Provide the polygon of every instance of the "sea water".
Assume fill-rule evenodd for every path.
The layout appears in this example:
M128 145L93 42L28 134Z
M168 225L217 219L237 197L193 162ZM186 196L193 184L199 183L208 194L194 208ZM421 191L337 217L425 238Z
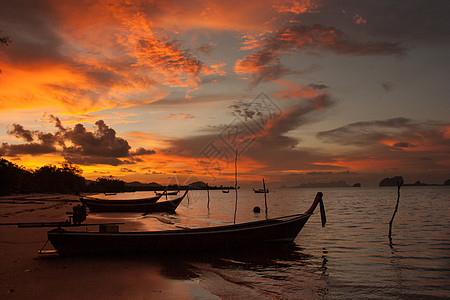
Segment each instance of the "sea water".
M450 298L450 187L401 187L399 207L392 226L392 244L388 240L389 225L397 200L397 187L371 188L321 188L328 221L323 229L318 208L297 237L294 244L280 249L263 249L215 255L204 255L199 259L184 258L183 265L200 276L195 280L208 282L208 274L214 274L224 280L252 291L252 297L258 294L261 298L288 299L323 299ZM210 190L208 203L208 191L190 191L174 214L145 214L127 215L127 218L137 218L142 229L151 230L206 227L233 223L235 210L235 190L223 194L221 190ZM267 205L267 218L305 212L313 202L317 189L280 189L271 191L266 195ZM250 190L239 189L235 222L253 221L266 218L264 194L257 194ZM258 206L264 210L258 214L253 212L253 206ZM233 294L224 287L220 291L220 295ZM151 192L139 192L134 197L151 195ZM247 296L242 293L242 300Z

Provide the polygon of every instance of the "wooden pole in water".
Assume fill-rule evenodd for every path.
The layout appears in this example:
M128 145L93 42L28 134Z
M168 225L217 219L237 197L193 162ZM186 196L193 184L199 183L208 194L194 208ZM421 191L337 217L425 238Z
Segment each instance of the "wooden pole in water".
M209 211L210 205L209 207L210 199L209 189L209 185L207 182L207 194L208 198L207 207Z
M237 206L238 194L237 189L238 191L237 184L237 163L238 151L236 148L235 153L235 203L234 220L234 225L236 221Z
M392 226L394 218L397 212L399 203L400 195L400 189L403 184L403 180L397 182L398 190L397 200L394 212L392 217L389 223L389 236L388 234L390 246L392 247L392 236L391 238L392 230Z
M263 184L264 195L265 201L265 214L267 220L268 217L268 210L266 192L266 188L264 178L262 178Z

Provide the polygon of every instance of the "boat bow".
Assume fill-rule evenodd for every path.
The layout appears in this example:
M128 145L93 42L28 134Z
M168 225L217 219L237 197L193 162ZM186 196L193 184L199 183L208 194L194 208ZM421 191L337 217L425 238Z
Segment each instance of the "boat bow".
M306 214L313 214L318 204L319 206L320 204L320 211L321 215L322 227L324 227L326 223L326 217L325 210L323 202L323 194L322 192L318 192L311 206L305 213Z

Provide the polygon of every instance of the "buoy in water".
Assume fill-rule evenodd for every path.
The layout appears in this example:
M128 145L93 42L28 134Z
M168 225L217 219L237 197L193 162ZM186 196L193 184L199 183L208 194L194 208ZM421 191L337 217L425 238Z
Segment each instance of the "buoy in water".
M260 207L256 206L253 208L253 212L256 213L260 213L261 211Z

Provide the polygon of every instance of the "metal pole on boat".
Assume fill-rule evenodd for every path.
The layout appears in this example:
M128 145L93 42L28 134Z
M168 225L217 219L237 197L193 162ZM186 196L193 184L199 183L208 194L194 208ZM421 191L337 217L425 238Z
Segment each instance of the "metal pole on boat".
M268 217L268 210L266 192L266 188L264 178L262 178L263 184L264 195L265 201L265 214L267 220Z
M237 206L238 194L237 189L238 191L237 184L237 163L238 151L236 148L235 153L235 202L234 219L234 225L236 221Z

